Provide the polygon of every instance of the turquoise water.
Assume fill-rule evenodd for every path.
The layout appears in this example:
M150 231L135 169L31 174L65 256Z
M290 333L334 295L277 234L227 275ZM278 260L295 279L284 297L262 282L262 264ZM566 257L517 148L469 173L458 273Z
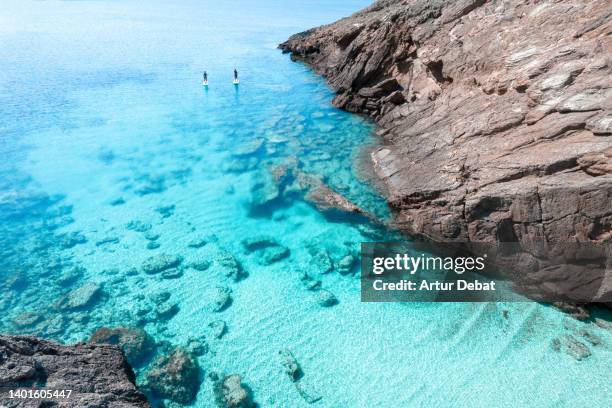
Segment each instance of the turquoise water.
M210 373L240 374L261 407L309 407L285 373L277 352L288 348L303 367L302 387L321 398L314 407L490 407L495 406L566 407L610 407L611 335L604 321L578 322L552 308L537 304L361 304L356 264L348 271L322 274L312 255L324 249L338 266L341 259L357 255L360 242L396 237L354 218L331 218L312 205L296 180L279 189L273 175L283 168L320 180L381 219L390 216L361 159L376 142L371 122L334 109L329 102L333 96L320 78L276 50L276 45L293 33L334 20L368 4L364 1L309 1L148 2L110 1L7 1L0 15L0 190L0 313L0 332L34 334L68 343L86 340L98 327L143 327L160 345L157 353L198 340L207 342L209 350L197 358L204 374L194 407L215 407ZM273 238L289 255L267 263L259 251L246 250L243 239L264 234ZM158 254L181 257L173 276L143 273L143 262ZM301 278L304 271L337 297L338 305L323 308ZM215 313L218 286L231 290L232 303ZM228 275L227 257L234 257L247 275L239 281ZM220 339L213 338L210 322L226 321L227 333ZM199 82L203 68L209 72L210 88L205 91ZM233 67L240 70L241 86L230 84ZM137 367L138 381L143 384L148 364ZM208 243L198 248L189 245L204 237ZM158 293L170 292L170 299L161 303ZM576 349L591 356L576 360Z

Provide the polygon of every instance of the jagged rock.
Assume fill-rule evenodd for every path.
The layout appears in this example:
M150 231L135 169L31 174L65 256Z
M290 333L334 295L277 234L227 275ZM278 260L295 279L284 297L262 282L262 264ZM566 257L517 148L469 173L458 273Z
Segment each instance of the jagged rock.
M96 330L92 335L90 339L90 343L103 344L109 344L118 345L122 350L131 365L138 365L144 362L154 350L155 344L154 340L145 330L138 328L128 328L124 327L108 328L104 327Z
M373 167L388 189L389 203L393 207L397 226L407 233L420 235L442 242L517 241L528 254L533 242L609 241L612 221L612 141L610 137L612 100L610 52L612 45L609 40L611 4L605 0L595 0L571 8L567 2L528 2L512 0L501 3L478 1L382 0L347 18L293 36L279 47L307 63L326 78L338 94L333 104L349 111L370 114L380 126L381 146L372 153ZM578 302L585 290L592 292L592 276L583 268L585 279L563 294ZM591 298L611 299L610 288L604 288ZM574 264L582 264L578 252Z
M161 398L165 398L183 404L189 404L194 400L200 385L200 369L196 360L186 350L179 348L175 348L168 356L162 356L152 363L151 369L146 373L146 385L151 391L155 395Z
M227 408L254 408L255 406L252 400L250 389L242 384L242 380L241 375L233 374L225 377L215 385L215 390L216 402L220 407Z
M207 325L211 328L212 336L217 339L220 339L226 334L227 330L227 325L225 321L221 320L216 320Z
M148 258L143 264L142 267L143 271L147 274L156 274L164 271L171 268L175 268L179 266L182 261L182 257L178 256L166 254L160 254Z
M57 303L57 308L61 310L75 310L84 308L97 300L102 291L102 285L95 283L89 282L70 292L61 298Z
M33 337L0 335L0 383L3 387L18 388L29 388L35 385L43 384L50 389L69 389L73 391L69 402L71 407L110 407L141 408L150 407L145 397L136 387L134 374L118 346L103 344L80 344L65 346ZM26 407L33 406L28 402L23 405L11 402L9 406Z
M227 287L218 286L216 289L212 298L212 305L211 305L213 312L220 312L226 309L231 304L232 300L231 295L232 291Z
M336 298L334 294L329 291L325 290L320 290L318 293L318 302L320 306L325 307L330 307L335 305L338 304L338 299Z

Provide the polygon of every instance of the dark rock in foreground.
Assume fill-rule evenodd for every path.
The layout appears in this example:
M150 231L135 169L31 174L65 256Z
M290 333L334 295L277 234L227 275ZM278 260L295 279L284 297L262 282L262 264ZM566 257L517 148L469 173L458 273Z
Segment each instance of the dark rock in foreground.
M111 344L120 346L131 365L137 365L143 362L154 351L155 343L153 339L145 330L138 328L130 328L122 327L110 328L102 327L95 331L90 338L90 343L103 344Z
M511 0L502 3L484 0L434 1L381 0L346 19L293 36L279 47L309 64L326 77L337 94L333 104L349 111L369 114L379 123L383 145L371 154L375 169L388 188L390 205L397 210L396 222L402 230L438 241L469 242L518 242L529 252L531 243L580 242L609 242L612 236L612 93L609 32L612 28L612 3L603 0L575 3L564 1L545 3ZM601 289L592 297L601 301L611 297L612 290L600 281Z
M59 401L61 406L78 408L85 407L114 407L121 408L150 407L144 395L136 388L134 374L118 346L103 344L80 344L65 346L33 337L0 335L0 388L32 387L45 388L54 390L69 389L73 391L69 399ZM5 405L20 407L32 406L33 400L17 402L13 400L9 401L6 393L0 393L0 407Z

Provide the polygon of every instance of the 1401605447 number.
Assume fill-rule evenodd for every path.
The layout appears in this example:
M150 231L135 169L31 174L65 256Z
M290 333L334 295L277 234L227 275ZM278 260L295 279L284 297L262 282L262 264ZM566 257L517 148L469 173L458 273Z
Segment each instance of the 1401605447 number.
M8 395L10 399L69 399L72 393L72 390L66 389L59 390L43 389L16 389L12 390L8 390Z

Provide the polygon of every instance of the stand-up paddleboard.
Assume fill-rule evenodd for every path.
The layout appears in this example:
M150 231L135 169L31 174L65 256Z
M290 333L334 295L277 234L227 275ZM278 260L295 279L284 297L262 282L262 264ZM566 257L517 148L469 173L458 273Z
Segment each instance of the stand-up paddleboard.
M209 86L208 80L204 80L202 83L203 86L208 87L208 84Z
M239 79L234 79L233 82L234 85L238 85L240 83Z

